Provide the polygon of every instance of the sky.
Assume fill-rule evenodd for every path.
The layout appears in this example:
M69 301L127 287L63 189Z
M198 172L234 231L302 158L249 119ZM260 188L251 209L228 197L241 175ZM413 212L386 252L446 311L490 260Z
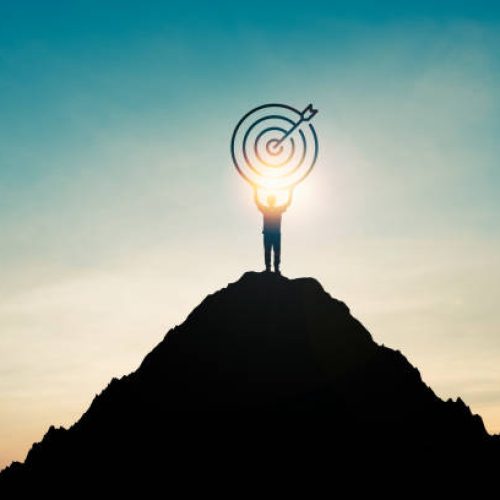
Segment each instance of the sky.
M178 325L205 296L238 279L247 270L263 270L260 214L253 203L251 190L232 167L228 142L240 116L261 103L282 102L301 109L311 102L320 111L314 120L320 143L318 163L309 177L295 190L293 203L283 218L282 271L288 277L314 276L332 296L344 301L377 342L402 351L441 398L461 398L483 418L488 431L500 433L500 167L500 7L496 1L387 1L229 2L82 1L0 2L0 467L24 458L32 443L40 440L50 425L70 426L111 379L132 372L172 326Z

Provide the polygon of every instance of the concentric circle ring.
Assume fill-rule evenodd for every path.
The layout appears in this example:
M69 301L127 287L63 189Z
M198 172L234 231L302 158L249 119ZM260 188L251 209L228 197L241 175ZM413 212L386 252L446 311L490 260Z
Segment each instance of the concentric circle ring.
M277 189L287 189L292 188L307 177L316 163L318 152L318 141L315 129L312 124L301 120L302 114L296 109L290 106L282 104L267 104L255 108L244 115L235 127L231 140L231 155L236 169L245 180L254 186L267 188L270 178ZM293 128L292 134L285 135Z

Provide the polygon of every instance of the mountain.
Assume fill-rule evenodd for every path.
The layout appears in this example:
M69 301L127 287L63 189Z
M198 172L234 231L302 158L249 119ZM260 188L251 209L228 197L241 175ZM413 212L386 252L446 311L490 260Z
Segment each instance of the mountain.
M500 454L499 437L488 435L480 417L473 414L461 399L443 401L423 382L419 373L400 352L376 343L361 323L352 316L345 304L333 298L312 278L291 279L272 273L247 272L238 281L207 297L149 353L135 372L112 381L77 422L68 429L51 427L40 443L34 444L23 464L14 463L0 474L0 485L61 484L110 484L127 480L141 480L155 471L171 478L195 470L214 471L224 463L224 471L253 463L294 463L305 467L316 458L326 456L326 462L352 455L374 463L385 455L403 459L424 457L428 460L498 461Z

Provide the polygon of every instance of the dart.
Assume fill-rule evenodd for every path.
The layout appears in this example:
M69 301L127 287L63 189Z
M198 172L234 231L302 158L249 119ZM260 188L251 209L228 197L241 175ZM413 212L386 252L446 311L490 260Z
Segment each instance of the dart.
M298 121L284 134L282 138L276 141L273 141L272 148L277 149L285 139L291 135L303 122L308 122L317 114L318 110L313 108L313 104L309 104L300 114L300 117Z

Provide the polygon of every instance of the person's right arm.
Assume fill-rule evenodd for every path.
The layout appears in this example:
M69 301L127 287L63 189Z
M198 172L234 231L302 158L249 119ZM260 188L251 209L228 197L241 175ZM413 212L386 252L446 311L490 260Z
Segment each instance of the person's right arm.
M254 200L256 204L258 209L262 212L263 212L265 207L259 200L257 192L257 189L254 189Z

